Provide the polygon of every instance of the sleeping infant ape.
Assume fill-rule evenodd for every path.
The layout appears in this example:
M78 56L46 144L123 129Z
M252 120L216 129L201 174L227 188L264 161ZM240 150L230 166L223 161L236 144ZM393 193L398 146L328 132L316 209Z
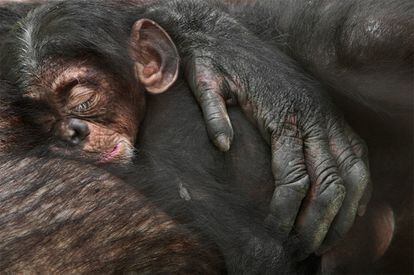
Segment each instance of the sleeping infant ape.
M34 123L40 125L42 130L55 140L49 149L57 153L83 155L93 158L100 162L128 161L133 157L135 139L145 111L145 91L155 94L165 92L177 79L179 67L179 56L176 48L169 36L159 25L150 20L143 19L135 22L129 37L124 39L130 43L123 48L115 49L106 45L90 45L82 40L82 36L60 38L59 45L54 45L53 34L43 37L41 28L36 34L28 32L24 35L31 36L30 41L41 40L43 42L25 46L32 48L20 54L24 68L23 73L30 76L37 75L29 82L21 84L25 100L31 104L36 113L29 114ZM40 43L47 46L41 47Z

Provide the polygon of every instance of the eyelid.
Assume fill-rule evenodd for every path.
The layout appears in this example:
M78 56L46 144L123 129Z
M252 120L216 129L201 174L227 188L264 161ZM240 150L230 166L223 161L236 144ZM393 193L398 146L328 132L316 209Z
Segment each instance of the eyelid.
M75 109L80 105L87 102L91 101L91 103L92 107L98 101L99 97L97 91L84 86L76 89L71 93L68 99L68 107L71 111Z
M74 108L75 111L81 113L79 112L84 112L88 110L93 106L92 102L92 98L89 99L81 103ZM84 104L88 104L83 111L82 109L81 111L81 108Z
M76 98L83 95L87 95L96 93L94 89L89 86L80 84L76 85L77 86L72 87L71 91L68 97L69 99L70 100L74 98Z
M73 113L80 116L85 115L90 115L90 111L92 110L96 110L94 108L97 104L98 100L98 96L96 94L94 95L93 95L85 101L81 102L73 107L71 109ZM82 110L80 110L80 108L84 103L89 103L86 109Z
M63 95L70 96L71 93L73 89L79 86L80 87L98 87L99 83L92 79L85 77L77 77L63 83L56 88L56 92Z

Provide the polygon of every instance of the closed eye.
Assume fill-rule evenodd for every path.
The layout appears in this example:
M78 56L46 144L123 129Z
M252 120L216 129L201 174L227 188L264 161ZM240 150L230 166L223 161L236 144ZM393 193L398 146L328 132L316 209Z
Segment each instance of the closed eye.
M88 110L92 107L92 103L93 103L92 99L90 99L82 103L75 107L74 111L76 112L83 113L81 112L86 112Z
M89 115L90 111L94 109L94 108L97 104L99 99L97 93L93 92L90 92L86 93L80 94L74 98L72 106L75 106L71 108L72 113L76 114L77 115L85 115L85 114Z

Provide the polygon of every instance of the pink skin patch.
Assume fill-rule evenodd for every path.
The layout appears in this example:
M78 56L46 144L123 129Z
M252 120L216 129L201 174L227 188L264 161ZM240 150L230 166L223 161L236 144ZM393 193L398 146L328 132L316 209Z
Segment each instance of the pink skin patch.
M106 163L111 162L115 159L119 158L119 156L123 155L123 154L127 149L128 151L127 145L123 142L119 142L112 150L111 152L104 154L99 162L102 163Z
M356 273L365 267L370 267L376 261L384 255L390 246L393 239L395 228L395 218L393 209L387 204L372 204L364 217L358 217L354 226L344 239L329 251L322 256L321 267L321 273L325 273L334 274L345 268L348 273Z

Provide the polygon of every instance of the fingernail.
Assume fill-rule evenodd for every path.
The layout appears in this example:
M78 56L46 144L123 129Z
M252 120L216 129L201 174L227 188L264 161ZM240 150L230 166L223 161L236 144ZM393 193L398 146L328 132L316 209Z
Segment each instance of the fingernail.
M223 135L219 135L215 140L215 144L221 151L226 152L230 149L230 140L226 135L222 134Z

